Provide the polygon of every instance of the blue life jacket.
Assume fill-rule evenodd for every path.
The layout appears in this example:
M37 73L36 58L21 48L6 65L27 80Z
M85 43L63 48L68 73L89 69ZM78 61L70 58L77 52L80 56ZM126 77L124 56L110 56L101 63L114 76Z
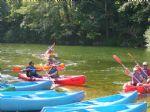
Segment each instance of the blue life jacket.
M148 77L148 73L147 75L148 71L149 70L143 69L141 72L141 73L143 77L143 78L147 79Z
M48 74L52 74L56 73L57 75L57 68L52 68L48 73Z
M29 66L25 69L29 70L30 74L32 75L36 74L36 68L33 66Z

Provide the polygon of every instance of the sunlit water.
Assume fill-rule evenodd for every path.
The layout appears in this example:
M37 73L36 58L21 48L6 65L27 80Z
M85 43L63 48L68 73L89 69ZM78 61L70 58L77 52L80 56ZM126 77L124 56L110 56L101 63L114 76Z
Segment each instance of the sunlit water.
M86 95L85 100L93 98L100 97L108 95L116 94L122 91L122 84L130 80L130 77L124 75L122 67L112 58L112 55L115 54L120 57L123 64L130 68L131 70L134 65L135 65L134 60L133 60L126 54L130 53L133 54L136 60L141 64L145 60L149 62L150 64L150 50L149 48L145 49L134 48L126 48L104 47L94 47L72 46L57 46L56 44L55 50L58 54L59 56L58 60L66 64L66 67L65 71L60 73L60 74L67 75L86 75L87 77L87 82L85 86L66 86L56 88L58 89L66 91L77 91L82 90L86 92ZM13 66L20 66L21 68L25 68L28 64L28 62L32 60L36 64L42 64L42 65L46 64L46 60L44 60L41 58L35 57L34 55L44 54L48 47L48 45L22 44L0 44L0 68L2 68L1 72L3 80L9 82L7 83L11 83L19 81L17 77L17 73L14 73L12 70ZM148 104L150 104L150 97L148 96L137 101L147 101ZM40 73L38 74L42 74L44 73Z

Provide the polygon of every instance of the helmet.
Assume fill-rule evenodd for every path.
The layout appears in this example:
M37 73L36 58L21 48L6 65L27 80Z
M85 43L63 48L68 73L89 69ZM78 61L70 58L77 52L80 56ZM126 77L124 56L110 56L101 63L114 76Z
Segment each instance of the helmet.
M148 63L147 62L143 62L143 65L148 65Z
M137 71L138 69L139 68L135 67L134 66L133 71Z

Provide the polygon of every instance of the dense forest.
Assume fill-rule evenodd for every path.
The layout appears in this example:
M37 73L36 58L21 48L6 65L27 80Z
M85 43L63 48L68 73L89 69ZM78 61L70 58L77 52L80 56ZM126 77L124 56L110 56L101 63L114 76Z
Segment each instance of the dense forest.
M147 0L0 0L0 43L36 43L49 44L54 42L54 40L57 44L66 45L96 45L105 46L142 47L146 46L146 37L144 36L145 32L149 29L150 23L150 2Z

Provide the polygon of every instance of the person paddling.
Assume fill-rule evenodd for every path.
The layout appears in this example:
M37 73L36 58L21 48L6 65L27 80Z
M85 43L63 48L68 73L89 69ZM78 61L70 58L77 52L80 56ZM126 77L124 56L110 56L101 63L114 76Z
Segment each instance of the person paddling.
M137 85L141 85L143 83L144 79L141 73L141 71L140 73L137 67L135 67L134 66L133 71L132 75L133 73L132 79L132 83L131 81L132 85L136 86Z
M149 75L150 77L150 69L148 67L148 63L147 62L143 62L142 66L143 65L141 68L139 65L134 66L139 69L137 70L140 72L141 72L142 75L145 80L147 80L147 84L148 83L150 82Z
M143 65L142 69L149 77L150 75L150 69L148 67L148 63L147 62L143 62L142 66Z
M49 70L48 75L49 77L54 78L59 78L58 69L57 71L57 66L56 65L52 65L52 68Z
M148 64L145 60L145 62L143 62L142 66L143 64L143 66L141 70L142 70L143 77L144 76L145 76L147 80L147 83L150 83L150 69L148 68Z
M26 72L27 77L34 78L32 77L42 78L42 76L38 74L37 74L35 66L34 68L34 63L31 61L30 60L28 67L27 65L25 72L26 70Z

